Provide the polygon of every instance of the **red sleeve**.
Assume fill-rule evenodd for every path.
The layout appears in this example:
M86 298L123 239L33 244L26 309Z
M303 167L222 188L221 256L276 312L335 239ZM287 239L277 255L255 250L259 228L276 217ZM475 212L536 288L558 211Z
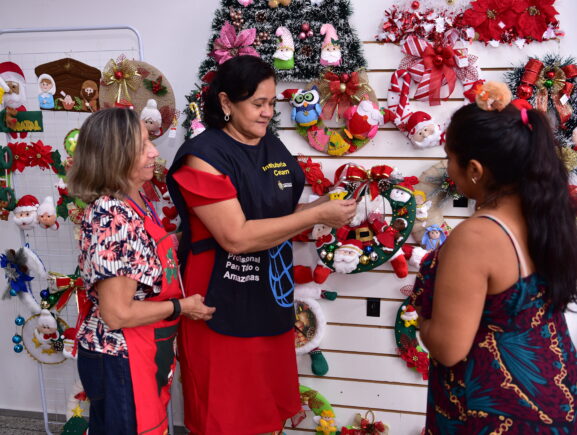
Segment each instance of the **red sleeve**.
M176 171L173 176L179 187L185 201L188 207L192 207L206 205L234 198L237 196L237 192L228 175L218 175L212 174L184 165Z

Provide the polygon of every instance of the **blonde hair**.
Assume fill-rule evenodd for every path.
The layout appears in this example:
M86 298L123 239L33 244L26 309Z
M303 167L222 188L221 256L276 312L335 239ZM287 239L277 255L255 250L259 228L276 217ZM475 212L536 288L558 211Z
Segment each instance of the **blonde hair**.
M72 165L68 172L67 183L69 191L71 195L89 203L104 195L111 196L121 199L128 193L130 186L130 173L139 153L141 146L141 129L139 117L133 110L121 108L110 108L101 110L90 115L83 124L80 130L76 148L74 152Z

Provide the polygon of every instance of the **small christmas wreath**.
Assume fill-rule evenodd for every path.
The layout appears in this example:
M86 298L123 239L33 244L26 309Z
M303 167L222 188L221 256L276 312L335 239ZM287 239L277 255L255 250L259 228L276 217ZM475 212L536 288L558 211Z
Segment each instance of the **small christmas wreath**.
M26 320L22 328L22 342L28 353L32 358L41 363L48 364L59 364L65 361L66 357L63 352L64 347L63 338L63 332L69 328L67 324L61 317L55 316L44 308L39 314L35 314ZM50 338L42 339L42 330L41 319L49 316L54 317L56 326L52 334L56 337Z
M291 119L296 123L297 133L306 138L311 147L324 153L337 156L353 153L364 146L376 135L379 126L390 119L389 112L380 109L375 93L369 84L367 75L364 70L355 71L351 74L343 74L339 75L327 69L322 75L320 79L312 82L303 89L287 89L277 96L278 99L287 98L292 106ZM323 121L332 120L336 113L337 120L344 120L346 125L337 129L327 127Z
M546 113L555 114L552 118L555 127L555 134L558 141L565 146L574 147L572 132L577 126L577 92L575 92L575 85L577 81L577 65L572 57L563 58L554 54L550 54L541 58L530 58L524 65L520 66L505 74L505 80L514 94L521 100L527 102L533 107Z
M418 315L413 305L411 305L411 298L407 297L398 310L395 325L395 338L399 355L406 363L408 367L418 372L422 375L423 380L428 380L429 360L429 354L421 345L417 337Z
M329 227L318 225L313 229L313 236L316 240L317 251L322 262L328 268L340 273L357 273L371 270L390 260L398 276L402 277L407 275L407 263L401 248L411 233L415 221L416 203L412 188L418 181L417 177L395 178L394 168L386 165L373 167L368 171L358 165L346 164L337 169L335 176L335 190L332 194L333 198L344 199L353 198L358 200L357 213L351 224L335 230ZM385 219L386 202L391 206L392 216L388 224Z
M313 419L317 425L315 429L317 435L329 435L337 433L337 427L335 421L335 414L331 405L325 397L317 391L303 385L299 385L299 391L301 402L303 408L295 416L291 417L291 425L293 429L297 427L300 422L306 418L306 410L311 410L315 415Z

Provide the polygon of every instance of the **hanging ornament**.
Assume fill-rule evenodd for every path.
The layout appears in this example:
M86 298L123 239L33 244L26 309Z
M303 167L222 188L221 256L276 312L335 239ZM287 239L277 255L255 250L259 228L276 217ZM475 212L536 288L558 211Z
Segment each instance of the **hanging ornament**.
M142 78L138 71L137 64L124 58L116 61L112 59L109 60L106 65L102 74L102 84L106 86L110 86L116 96L116 104L120 104L122 100L129 102L131 99L129 89L134 92L141 86Z

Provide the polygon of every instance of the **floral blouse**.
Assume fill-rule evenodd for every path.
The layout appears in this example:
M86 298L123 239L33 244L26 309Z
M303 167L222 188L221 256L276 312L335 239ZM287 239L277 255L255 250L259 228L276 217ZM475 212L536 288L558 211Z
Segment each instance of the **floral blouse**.
M98 296L95 286L98 281L113 277L124 276L138 281L134 300L143 300L160 292L162 283L162 268L156 252L156 244L145 230L143 221L126 202L107 196L102 196L87 206L81 225L79 242L81 253L79 257L79 265L89 298L93 303L78 332L79 344L85 349L117 356L128 357L128 351L122 330L111 330L99 315Z

